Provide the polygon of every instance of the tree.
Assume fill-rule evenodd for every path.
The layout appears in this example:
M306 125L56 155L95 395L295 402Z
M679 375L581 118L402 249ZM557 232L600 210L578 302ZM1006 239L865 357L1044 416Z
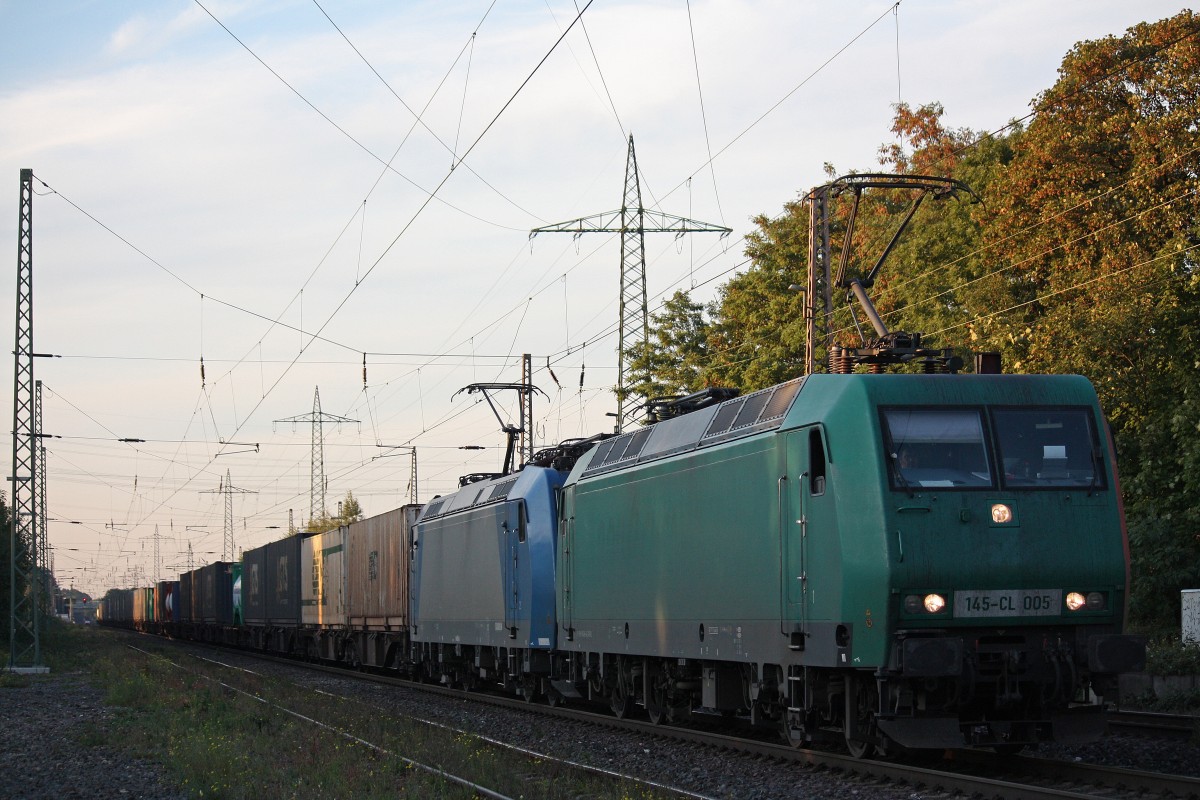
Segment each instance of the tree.
M340 513L336 515L331 515L326 512L316 519L311 519L306 523L304 531L318 533L336 529L341 526L348 525L363 518L363 510L357 500L349 490L340 505Z
M363 511L360 504L354 496L352 492L348 490L345 498L341 504L341 513L339 517L340 523L346 525L359 520L363 519Z
M747 236L746 255L754 262L748 271L737 275L721 287L711 312L713 320L709 340L710 363L708 369L713 385L729 386L748 392L792 378L803 371L805 328L803 296L789 287L806 283L807 248L807 214L803 201L797 200L785 205L784 213L774 219L761 214L753 220L758 229Z
M1188 10L1172 18L1131 28L1125 36L1078 43L1064 59L1057 83L1037 98L1036 113L1004 178L1010 194L999 207L988 238L1010 253L1003 308L1012 332L1016 367L1026 371L1082 372L1095 382L1118 438L1132 534L1135 575L1133 612L1145 625L1176 625L1180 587L1200 581L1200 511L1190 499L1200 486L1194 468L1200 464L1200 397L1195 383L1200 336L1200 281L1196 258L1200 241L1200 162L1195 136L1200 124L1200 20Z
M788 287L807 284L809 237L809 207L802 199L787 203L780 217L757 216L746 250L754 266L722 287L714 314L711 371L725 383L749 391L791 378L802 371L805 345L804 298ZM876 307L890 329L924 332L929 346L980 350L987 332L974 321L992 305L982 278L995 266L980 246L988 206L967 199L926 201L890 255L870 292ZM999 136L969 147L981 137L965 129L949 130L942 125L943 108L936 102L913 110L903 104L897 106L893 129L900 141L880 148L880 163L899 172L958 178L982 193L995 181L1013 155L1009 138ZM847 265L848 276L864 277L884 252L915 194L907 191L866 189L862 193ZM834 343L857 348L875 336L860 312L835 290L831 327ZM851 209L848 192L830 202L831 251L837 268ZM831 165L825 165L830 179L837 175Z
M631 394L652 398L692 393L709 386L709 344L710 326L705 318L703 305L692 301L688 292L680 290L664 302L662 310L651 315L649 340L629 350L631 373L641 378L630 389Z

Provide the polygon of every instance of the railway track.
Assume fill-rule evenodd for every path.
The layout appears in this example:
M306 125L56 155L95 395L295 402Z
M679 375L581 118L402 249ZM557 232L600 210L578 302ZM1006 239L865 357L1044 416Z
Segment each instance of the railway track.
M500 787L488 785L469 773L456 772L434 763L388 749L336 725L332 725L299 710L278 704L262 694L238 685L250 678L250 685L262 685L262 680L269 677L256 670L229 662L233 656L334 674L341 678L370 680L391 685L413 686L407 682L256 653L232 650L187 642L173 642L186 649L178 660L131 644L129 648L151 658L162 659L176 668L217 684L224 690L244 696L323 731L326 735L339 737L382 756L403 762L407 767L427 773L476 797L492 800L515 800L528 794L506 794ZM410 716L409 720L436 728L451 735L469 737L484 745L506 750L515 760L524 759L526 764L513 768L522 775L521 780L535 780L535 774L550 773L557 781L567 772L586 773L594 783L610 784L613 797L629 797L632 789L636 789L638 798L684 798L688 800L717 800L706 795L616 770L600 768L521 747L433 721ZM223 672L223 679L189 667L189 660L193 668L198 665ZM197 648L205 650L207 655L196 653ZM317 689L322 695L331 693Z
M1114 731L1157 738L1189 740L1200 735L1200 717L1193 715L1185 715L1135 711L1116 711L1109 714L1109 728Z
M829 772L857 785L886 786L894 790L909 787L917 796L957 794L983 798L1200 798L1200 779L1022 755L1008 756L982 751L955 751L942 755L908 755L906 759L860 760L843 754L814 749L799 749L780 744L703 728L660 725L629 718L623 720L592 710L532 703L521 699L415 683L395 677L238 651L242 655L304 669L394 687L402 687L524 713L537 714L617 730L629 731L658 742L682 742L780 764L794 764L807 770ZM655 790L693 797L706 796L665 782L655 782ZM645 780L618 770L605 770L615 778ZM548 753L534 753L537 758L556 758ZM562 762L581 769L587 765Z

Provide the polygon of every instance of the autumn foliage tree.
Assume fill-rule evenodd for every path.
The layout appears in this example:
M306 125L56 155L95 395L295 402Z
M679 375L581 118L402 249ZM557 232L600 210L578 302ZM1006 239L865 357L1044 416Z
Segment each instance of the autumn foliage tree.
M1006 174L1007 195L990 230L990 240L1008 252L1008 316L1014 364L1024 371L1080 372L1089 376L1098 389L1120 445L1133 548L1135 584L1134 613L1144 621L1167 624L1176 619L1180 588L1200 585L1200 510L1192 499L1200 488L1200 389L1197 382L1200 346L1200 228L1200 19L1188 10L1168 20L1134 26L1125 36L1078 43L1064 59L1057 83L1037 98L1034 117Z

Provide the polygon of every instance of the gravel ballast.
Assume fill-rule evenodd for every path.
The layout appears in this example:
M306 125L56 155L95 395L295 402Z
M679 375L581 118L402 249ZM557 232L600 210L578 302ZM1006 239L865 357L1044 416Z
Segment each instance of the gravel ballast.
M0 797L18 800L52 798L143 798L147 800L178 800L189 796L170 784L161 765L136 759L109 745L113 710L104 704L101 693L81 673L31 676L26 685L0 687Z

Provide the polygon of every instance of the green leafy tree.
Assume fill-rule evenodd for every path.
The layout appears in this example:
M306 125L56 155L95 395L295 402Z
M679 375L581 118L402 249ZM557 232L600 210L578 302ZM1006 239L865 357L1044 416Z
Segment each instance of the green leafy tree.
M761 215L754 219L757 229L747 236L746 253L753 265L723 285L713 306L709 343L710 362L708 370L711 385L729 386L748 392L792 378L803 371L805 341L804 296L789 287L806 284L808 239L807 212L801 199L786 204L783 215L773 218Z
M994 260L980 250L983 228L988 219L987 205L964 198L925 202L887 260L869 294L889 329L927 333L926 345L964 350L992 348L986 327L978 325L979 316L992 306L983 277L995 269ZM746 250L754 266L722 287L714 312L711 371L723 382L749 392L802 373L805 344L804 297L789 287L808 283L809 207L802 199L788 203L779 217L757 216ZM898 172L959 178L982 194L1000 175L1013 154L1008 138L984 139L981 145L969 146L981 137L965 129L951 130L942 126L943 107L934 103L914 110L903 104L897 107L893 127L899 141L880 149L880 162ZM891 240L915 194L909 191L865 189L861 197L846 274L862 278L869 273ZM853 308L836 289L831 327L834 343L857 348L876 336L856 303ZM832 257L836 271L852 206L847 192L830 203ZM825 165L830 179L837 175L831 165ZM818 358L825 356L819 344Z
M310 519L306 524L304 530L317 533L332 530L359 520L363 519L363 511L357 499L353 496L352 491L348 491L340 506L340 513L336 515L325 513L315 519Z
M341 505L341 513L339 519L341 524L347 524L363 519L363 513L362 507L351 491L347 491L346 496Z
M629 350L631 374L642 377L630 389L632 394L644 397L655 398L691 393L709 386L709 344L710 326L705 317L704 306L691 300L688 292L680 290L665 301L661 311L651 315L649 340Z

